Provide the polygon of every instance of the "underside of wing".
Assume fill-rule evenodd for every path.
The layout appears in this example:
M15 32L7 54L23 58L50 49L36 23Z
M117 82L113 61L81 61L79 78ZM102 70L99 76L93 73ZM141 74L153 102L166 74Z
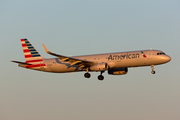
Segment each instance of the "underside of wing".
M58 57L60 60L66 62L64 61L71 63L71 67L73 65L78 65L83 68L92 66L94 63L95 62L85 60L77 59L78 58L69 57L61 55L59 55L55 53L50 52L46 47L44 44L42 44L46 52L47 53L54 56Z

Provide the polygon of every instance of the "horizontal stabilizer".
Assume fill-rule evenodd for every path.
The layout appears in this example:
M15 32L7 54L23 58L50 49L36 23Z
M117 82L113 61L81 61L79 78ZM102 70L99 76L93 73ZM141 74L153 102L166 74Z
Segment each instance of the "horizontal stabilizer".
M33 65L28 63L23 62L15 61L10 61L12 62L21 64L26 65Z

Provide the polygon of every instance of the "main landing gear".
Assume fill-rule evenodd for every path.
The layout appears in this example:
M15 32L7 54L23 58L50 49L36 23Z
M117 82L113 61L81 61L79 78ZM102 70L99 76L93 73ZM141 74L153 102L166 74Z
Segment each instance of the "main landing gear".
M102 80L100 81L104 80L104 76L101 74L105 71L101 71L100 75L98 76L98 80Z
M86 78L90 78L91 76L88 72L84 74L85 79Z
M106 71L101 71L100 75L98 76L98 80L102 80L100 81L104 80L104 76L101 74L105 72ZM87 73L84 74L85 79L86 78L90 78L91 77L90 72L89 74L87 70Z
M151 65L152 70L151 73L154 74L155 74L154 67L154 65Z
M84 74L85 79L86 78L90 78L91 76L89 72L88 74L88 68L86 69L87 73Z

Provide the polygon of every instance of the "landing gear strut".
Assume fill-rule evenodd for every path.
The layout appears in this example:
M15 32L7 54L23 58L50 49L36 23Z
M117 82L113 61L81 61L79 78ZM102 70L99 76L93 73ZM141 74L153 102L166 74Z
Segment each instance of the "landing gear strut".
M154 74L155 74L154 67L154 65L151 65L152 70L151 73Z
M90 73L88 73L88 68L86 69L87 71L87 73L84 74L85 79L86 78L90 78L91 77Z
M101 71L100 75L98 76L98 80L102 80L100 81L104 80L104 76L101 74L105 71Z

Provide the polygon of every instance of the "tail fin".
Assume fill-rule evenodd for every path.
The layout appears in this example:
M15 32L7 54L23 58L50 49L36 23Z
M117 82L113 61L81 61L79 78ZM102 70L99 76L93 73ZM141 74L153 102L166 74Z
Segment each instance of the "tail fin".
M26 63L35 64L39 63L43 61L43 58L38 52L27 39L21 39L21 42L24 54L26 62Z

